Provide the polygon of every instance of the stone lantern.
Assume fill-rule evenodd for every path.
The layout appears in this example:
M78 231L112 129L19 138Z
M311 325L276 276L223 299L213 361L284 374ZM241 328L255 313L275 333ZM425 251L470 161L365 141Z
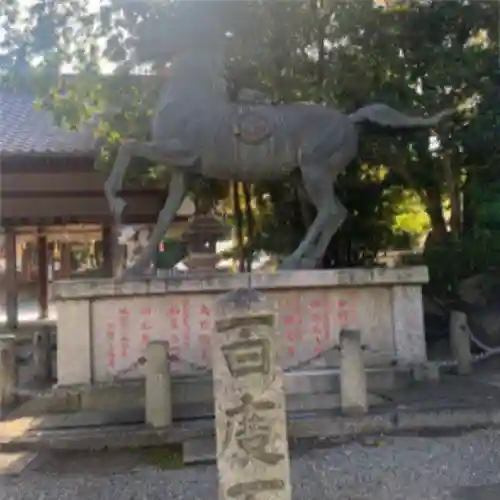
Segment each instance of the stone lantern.
M219 219L210 214L199 214L194 215L190 225L184 234L183 239L187 245L187 257L183 260L190 272L214 272L220 259L216 251L216 244L219 239L227 234L227 230Z

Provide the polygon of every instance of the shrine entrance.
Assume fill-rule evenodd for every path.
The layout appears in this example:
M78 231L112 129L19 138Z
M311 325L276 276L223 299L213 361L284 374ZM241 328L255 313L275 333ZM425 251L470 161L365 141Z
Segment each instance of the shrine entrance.
M103 191L106 174L94 169L95 155L93 130L70 132L54 126L52 117L47 111L35 110L33 96L20 92L0 90L0 115L4 118L0 124L0 224L2 228L0 242L0 298L4 311L0 321L8 331L19 330L21 322L30 324L50 321L49 281L85 277L111 277L122 264L123 250L116 241L120 228L115 227ZM128 203L123 219L123 224L154 224L166 198L165 190L156 188L148 189L140 188L123 189L122 195ZM194 210L189 201L180 208L174 229L180 231ZM93 265L78 267L76 261L88 252Z

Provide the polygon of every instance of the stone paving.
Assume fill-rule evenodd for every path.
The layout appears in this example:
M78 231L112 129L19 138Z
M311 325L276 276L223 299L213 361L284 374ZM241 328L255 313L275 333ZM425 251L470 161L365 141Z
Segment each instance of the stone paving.
M333 441L314 442L309 440L294 447L292 459L293 500L499 500L500 493L500 430L456 431L448 428L446 432L412 432L411 436L380 436L364 437L348 444L332 447ZM94 500L216 500L216 470L214 466L183 467L173 470L165 470L165 460L153 460L141 452L124 451L85 453L44 451L37 454L0 455L0 500L86 500L90 497ZM491 367L477 366L473 377L444 377L440 383L417 384L408 389L382 394L386 402L376 412L392 411L399 408L409 412L431 409L489 408L500 409L500 371L490 372ZM61 424L62 415L53 417Z
M299 448L292 455L293 500L498 500L500 496L500 431L485 430L449 437L398 437L369 439L329 449L303 450ZM140 453L120 452L91 454L73 453L42 453L18 476L0 478L0 500L7 500L147 500L216 500L216 466L202 466L170 470L164 470Z
M449 429L445 431L413 432L411 436L367 436L346 444L333 446L334 440L306 440L295 443L292 453L293 500L498 500L500 496L500 430L490 429L474 431ZM161 451L129 451L106 452L39 452L33 460L33 454L3 459L9 466L0 479L0 500L147 500L216 500L216 469L214 465L184 467L180 458L164 457ZM496 375L485 373L478 369L474 378L447 377L439 384L417 385L410 390L388 394L387 408L402 406L410 411L425 408L469 407L473 405L499 407L500 390L496 385Z

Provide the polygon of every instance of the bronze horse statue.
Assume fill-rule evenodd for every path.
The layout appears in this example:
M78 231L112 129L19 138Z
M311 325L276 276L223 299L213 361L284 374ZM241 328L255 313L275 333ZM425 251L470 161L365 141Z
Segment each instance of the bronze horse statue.
M230 102L227 95L225 75L225 59L223 47L217 44L199 43L191 36L189 43L178 44L172 54L169 71L152 118L150 142L127 140L120 147L113 168L105 185L105 192L112 212L118 220L125 206L125 201L116 195L122 186L126 170L132 157L141 157L166 167L170 176L167 198L150 238L148 245L127 274L140 274L149 266L157 248L172 222L186 195L188 175L195 174L217 179L248 182L263 181L283 181L298 170L306 195L318 211L303 240L293 253L282 261L281 269L313 269L320 262L333 235L341 226L347 215L347 211L335 195L334 186L337 178L357 155L359 130L365 122L393 129L431 128L455 111L449 109L429 118L416 118L408 116L383 104L370 104L348 115L322 105L302 103L272 105L265 102Z

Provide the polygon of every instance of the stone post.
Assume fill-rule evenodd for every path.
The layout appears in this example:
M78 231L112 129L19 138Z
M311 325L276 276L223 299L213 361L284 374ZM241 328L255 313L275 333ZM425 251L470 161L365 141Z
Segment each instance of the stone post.
M466 314L460 311L452 311L450 317L450 345L453 357L457 363L457 373L460 375L468 375L472 373L472 355L470 345L470 334Z
M146 423L151 425L156 428L163 428L172 425L172 407L171 380L169 356L169 345L167 341L152 341L147 345L146 350L145 402L145 417Z
M213 342L213 368L218 477L219 481L219 500L245 499L266 500L291 500L290 472L283 374L278 359L278 341L275 304L255 290L249 288L236 290L221 297L216 304L216 318Z
M18 375L16 361L16 352L15 335L0 335L0 412L14 403L16 399L16 392Z
M345 329L340 332L340 349L341 353L340 384L341 408L343 413L350 416L361 415L367 413L368 407L367 386L361 341L361 332L358 330L349 330Z
M39 331L35 332L33 338L33 373L36 380L47 381L51 379L52 375L52 355L51 332L49 327L44 327Z

